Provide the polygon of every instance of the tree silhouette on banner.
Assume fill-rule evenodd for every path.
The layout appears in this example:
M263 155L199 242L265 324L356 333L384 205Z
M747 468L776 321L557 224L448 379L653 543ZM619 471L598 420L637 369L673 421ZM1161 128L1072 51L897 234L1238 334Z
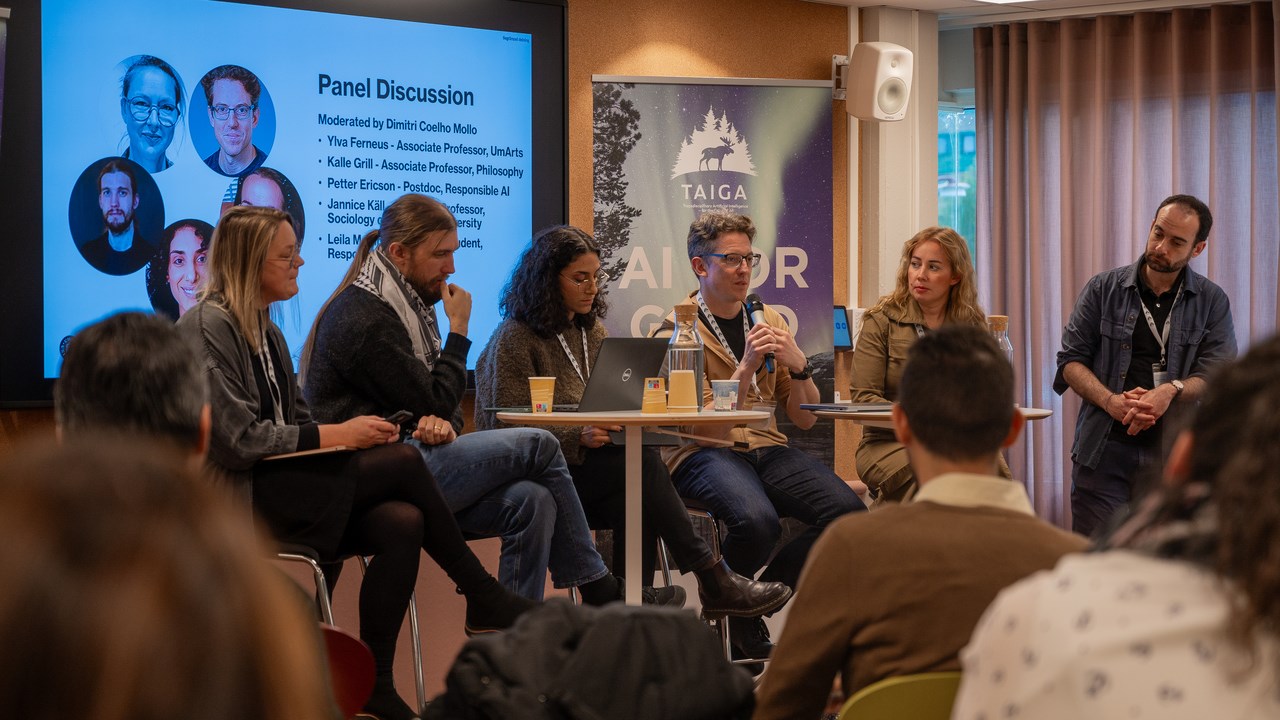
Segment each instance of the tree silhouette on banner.
M628 204L626 200L629 183L624 176L623 165L629 153L642 137L638 130L640 114L631 101L623 97L623 89L632 89L634 84L595 83L593 87L594 237L600 249L602 268L611 280L618 280L625 268L625 259L620 251L629 244L633 220L641 215L641 210Z

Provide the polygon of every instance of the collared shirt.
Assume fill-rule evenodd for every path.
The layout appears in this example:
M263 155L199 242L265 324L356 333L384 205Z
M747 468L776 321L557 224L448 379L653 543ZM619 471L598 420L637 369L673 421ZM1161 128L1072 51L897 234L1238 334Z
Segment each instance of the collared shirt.
M931 502L954 507L992 507L1034 516L1034 511L1023 485L1001 477L968 473L953 472L940 475L922 484L911 502Z
M1141 259L1131 265L1113 269L1094 276L1084 288L1063 331L1062 348L1057 355L1057 370L1053 385L1055 392L1062 394L1069 388L1062 371L1071 362L1081 362L1113 393L1124 392L1133 352L1133 339L1136 324L1144 321L1140 305L1138 274L1142 263ZM1183 296L1169 315L1171 325L1168 346L1168 370L1171 379L1204 378L1214 365L1233 359L1238 352L1228 297L1221 288L1187 267L1185 271ZM1082 406L1077 422L1072 455L1074 461L1090 468L1097 467L1113 420L1102 408L1086 401Z

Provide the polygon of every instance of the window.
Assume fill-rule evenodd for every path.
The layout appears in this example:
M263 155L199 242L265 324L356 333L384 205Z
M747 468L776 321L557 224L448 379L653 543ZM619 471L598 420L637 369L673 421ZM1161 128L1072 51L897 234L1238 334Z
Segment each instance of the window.
M975 108L940 108L938 114L938 190L939 224L953 228L967 240L971 254L975 251L976 230L976 186L977 180L976 155Z

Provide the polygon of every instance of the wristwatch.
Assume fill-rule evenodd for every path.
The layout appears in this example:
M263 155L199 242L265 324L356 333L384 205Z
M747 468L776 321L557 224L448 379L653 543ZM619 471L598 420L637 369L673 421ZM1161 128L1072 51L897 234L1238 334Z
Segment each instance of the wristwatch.
M1170 384L1174 386L1176 391L1175 394L1175 398L1179 397L1185 389L1185 385L1182 381L1178 379L1170 380Z
M813 367L811 362L806 362L806 364L802 370L798 372L793 372L789 370L789 374L792 380L804 380L812 378Z

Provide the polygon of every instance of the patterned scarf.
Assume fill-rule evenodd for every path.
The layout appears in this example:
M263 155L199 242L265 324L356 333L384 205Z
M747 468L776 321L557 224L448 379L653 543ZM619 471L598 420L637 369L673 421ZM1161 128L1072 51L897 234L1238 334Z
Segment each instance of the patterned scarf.
M354 284L373 294L393 309L400 318L410 337L415 354L430 370L441 354L441 340L434 306L426 304L404 276L389 259L381 248L377 248L367 257Z

